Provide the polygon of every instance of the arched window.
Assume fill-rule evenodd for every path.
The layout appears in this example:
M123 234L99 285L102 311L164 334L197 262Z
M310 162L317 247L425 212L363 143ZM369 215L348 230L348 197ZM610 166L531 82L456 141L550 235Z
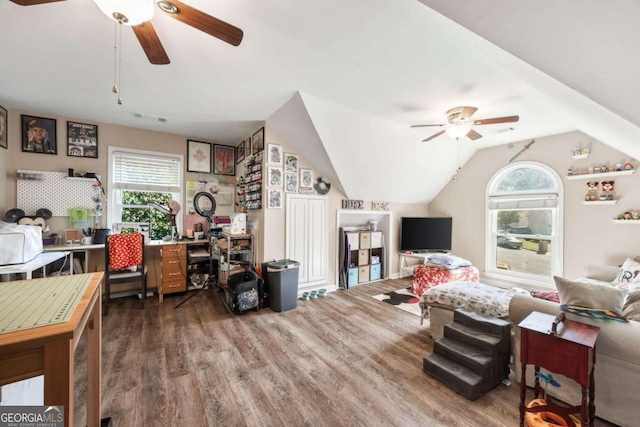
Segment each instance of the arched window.
M562 276L563 269L562 208L563 193L562 182L558 174L548 166L535 162L518 162L504 167L493 176L487 187L486 244L485 271L487 276L505 279L518 279L522 282L549 286L553 286L553 275Z

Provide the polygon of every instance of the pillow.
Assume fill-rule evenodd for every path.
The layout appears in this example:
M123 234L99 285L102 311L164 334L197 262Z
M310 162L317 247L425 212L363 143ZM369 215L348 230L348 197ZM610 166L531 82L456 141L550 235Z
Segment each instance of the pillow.
M559 296L557 291L539 291L531 290L530 293L532 297L546 300L551 301L556 303L560 303Z
M589 284L571 281L563 278L554 276L555 283L559 293L559 297L561 304L568 306L573 306L612 311L617 314L621 314L625 296L628 290L624 289L619 289L613 286L596 284Z
M640 290L636 290L629 293L627 297L626 301L622 310L622 314L627 320L631 320L640 321Z
M623 286L634 281L640 274L640 264L633 259L627 258L623 264L617 276L611 284L618 286Z

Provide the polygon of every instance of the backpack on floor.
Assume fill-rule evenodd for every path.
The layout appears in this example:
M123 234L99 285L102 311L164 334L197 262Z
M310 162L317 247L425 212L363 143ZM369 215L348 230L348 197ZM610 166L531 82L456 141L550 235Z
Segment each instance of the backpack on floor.
M259 306L259 290L262 286L262 279L253 271L247 270L242 273L237 273L230 276L227 282L226 291L227 304L234 312L239 314L252 309L257 310Z

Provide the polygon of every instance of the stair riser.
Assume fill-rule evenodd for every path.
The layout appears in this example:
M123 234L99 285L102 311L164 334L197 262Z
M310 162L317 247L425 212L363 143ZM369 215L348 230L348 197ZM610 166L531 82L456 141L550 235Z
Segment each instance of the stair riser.
M496 345L495 343L488 342L480 338L482 334L472 335L455 328L454 324L448 324L444 326L444 337L454 339L476 348L480 351L489 355L495 356L503 350L504 344L500 343Z
M473 356L466 353L462 353L456 350L443 345L437 339L434 343L433 352L447 358L468 368L484 378L488 375L491 370L492 361L484 362L480 362Z
M484 394L482 383L473 384L469 384L463 381L456 376L456 373L449 372L438 365L432 363L427 356L423 360L423 371L428 374L448 387L470 400L475 400Z
M511 324L505 320L499 319L486 319L478 320L473 314L467 315L459 311L454 311L454 322L463 325L472 327L477 330L491 334L503 337L503 339L509 337L511 332Z

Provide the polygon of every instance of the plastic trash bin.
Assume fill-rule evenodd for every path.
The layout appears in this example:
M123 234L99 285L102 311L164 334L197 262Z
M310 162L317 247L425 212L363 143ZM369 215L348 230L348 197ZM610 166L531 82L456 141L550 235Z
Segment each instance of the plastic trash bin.
M273 311L280 312L297 308L298 279L299 273L299 262L287 259L283 260L266 263L270 300L270 307Z

